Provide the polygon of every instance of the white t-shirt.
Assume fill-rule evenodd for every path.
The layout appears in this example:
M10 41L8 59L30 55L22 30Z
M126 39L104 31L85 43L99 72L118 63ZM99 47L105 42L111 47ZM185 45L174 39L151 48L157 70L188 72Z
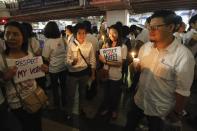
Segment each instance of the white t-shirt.
M16 109L21 107L21 104L19 99L16 94L16 91L11 81L7 81L5 85L6 89L6 94L9 105L12 109ZM27 80L16 84L16 86L19 92L20 92L20 96L23 98L25 98L33 92L37 87L37 85L35 79L30 79L32 80ZM12 59L6 58L6 62L7 60L8 67L12 67L16 65L16 63L15 65L17 59ZM2 56L0 54L0 71L4 72L6 69L5 64L4 64ZM26 56L22 58L31 58L34 56L30 53Z
M143 43L147 43L149 40L149 33L148 29L144 28L141 32L136 38L136 40L139 40L143 42Z
M66 54L64 43L62 39L63 38L58 38L54 39L47 39L45 42L43 50L42 55L44 58L49 59L49 72L52 73L57 73L62 71L65 70L66 66L64 60L65 62L65 52Z
M96 53L97 50L98 52L99 47L98 43L98 39L93 35L89 33L86 35L86 41L90 41L88 42L92 43L93 48L95 53Z
M106 69L109 69L109 78L111 80L115 80L116 81L121 79L122 77L122 66L118 67L110 66L110 68L107 66L109 65L104 65L105 70ZM121 47L121 56L122 60L126 60L127 54L127 47L124 43Z

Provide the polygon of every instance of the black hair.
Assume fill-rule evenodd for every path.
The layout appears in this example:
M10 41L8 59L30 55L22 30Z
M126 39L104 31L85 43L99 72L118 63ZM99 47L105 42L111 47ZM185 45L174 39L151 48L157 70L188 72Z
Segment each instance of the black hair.
M66 26L65 29L71 30L69 31L73 33L73 26L71 25Z
M179 18L179 16L178 18L174 11L168 10L157 10L159 11L155 11L151 17L151 19L155 18L160 17L164 20L163 21L166 25L173 24L175 25L175 27L173 31L176 31L177 27L177 22Z
M63 30L60 31L63 38L64 36L65 38L66 34L64 30Z
M197 22L197 14L193 16L192 16L190 20L189 19L189 24L191 27L192 22L194 24L196 20Z
M175 23L176 27L175 28L175 32L177 32L181 26L182 22L182 17L178 15L176 15L175 18Z
M44 36L47 38L59 38L61 34L60 35L60 31L56 22L52 21L51 21L49 22L48 22L44 29Z
M22 27L23 25L26 32L28 38L32 37L32 33L33 29L31 24L29 23L23 22L22 25Z
M98 34L98 30L97 26L93 26L92 29L92 33Z
M115 29L118 33L117 45L115 46L122 46L121 32L121 30L118 25L114 24L116 25L112 25L109 27L109 31L111 29ZM109 47L113 46L112 45L112 42L109 38L108 43Z
M146 20L147 23L149 24L151 20L151 17L147 17Z
M88 33L92 33L91 26L91 22L89 21L83 21L83 25L84 24L86 28L86 32Z
M174 11L168 10L157 10L159 11L155 11L151 17L151 19L158 17L164 18L163 19L164 23L167 24L175 24L175 19L176 15Z
M130 31L129 27L125 25L123 26L122 27L122 37L125 38L128 34L129 36Z
M13 26L19 29L23 37L23 41L21 49L23 52L28 53L28 38L24 28L25 27L21 26L23 25L16 21L12 21L7 23L6 23L4 27L4 36L5 34L6 28L9 26ZM10 49L7 45L6 43L6 47L5 54L9 54Z
M77 31L78 33L79 29L81 29L85 30L86 33L87 31L87 29L85 25L83 24L85 23L77 23L74 28L74 35L76 39Z

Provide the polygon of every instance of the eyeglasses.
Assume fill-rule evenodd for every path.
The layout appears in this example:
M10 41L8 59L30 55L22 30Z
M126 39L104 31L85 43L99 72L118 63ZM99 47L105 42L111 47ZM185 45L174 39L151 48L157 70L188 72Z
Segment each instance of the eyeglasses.
M159 29L157 28L164 26L168 24L159 24L161 25L157 25L149 26L146 28L149 30L153 30L154 31Z

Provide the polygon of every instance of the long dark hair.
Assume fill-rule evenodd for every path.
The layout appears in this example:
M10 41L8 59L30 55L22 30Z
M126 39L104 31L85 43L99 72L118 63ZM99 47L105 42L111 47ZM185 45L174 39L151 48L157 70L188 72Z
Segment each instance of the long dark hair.
M111 29L115 29L118 33L118 37L116 46L122 46L122 42L121 35L122 37L121 33L121 29L118 25L114 24L116 25L112 25L109 27L109 31ZM110 48L111 46L112 48L112 43L111 39L108 39L108 42L107 42Z
M47 38L55 38L53 39L57 38L61 38L60 37L61 34L57 24L55 21L49 21L46 25L44 29L44 36Z
M24 28L22 25L23 24L19 24L21 23L14 21L10 21L12 22L8 22L4 27L4 34L5 36L5 31L8 26L13 26L19 29L22 34L23 38L23 42L21 48L22 51L26 53L28 53L28 38ZM6 43L6 47L5 54L9 54L10 49L7 45Z

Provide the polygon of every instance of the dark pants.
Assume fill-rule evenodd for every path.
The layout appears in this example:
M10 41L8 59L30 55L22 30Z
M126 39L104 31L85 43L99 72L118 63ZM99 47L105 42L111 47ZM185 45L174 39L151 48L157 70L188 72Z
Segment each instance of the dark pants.
M76 90L78 86L79 100L79 111L84 110L84 108L85 108L87 104L86 95L86 91L88 83L89 77L88 75L80 76L77 77L75 76L68 75L67 80L67 85L68 89L67 93L66 97L67 95L67 104L66 111L68 114L72 114L74 103Z
M28 113L21 108L14 110L12 110L12 111L16 117L19 121L22 127L22 131L42 131L41 116L41 110L37 112L32 114Z
M125 127L125 131L135 131L140 121L143 117L147 117L148 123L149 131L162 131L163 123L162 119L158 117L154 116L148 116L144 115L143 110L142 110L139 108L138 108L136 104L132 104L131 110L128 112L127 117L127 122Z
M53 93L54 103L54 105L60 107L60 101L61 101L63 106L66 104L66 83L67 71L62 71L58 73L50 73L51 85ZM61 89L61 94L59 94L59 89L58 91L59 87L58 89L59 85ZM60 99L61 97L61 100Z
M9 130L8 127L7 123L8 121L8 114L7 107L5 103L1 103L3 104L0 104L0 131L8 131Z
M104 84L106 84L104 88L104 100L102 104L102 109L104 110L108 110L114 112L112 111L117 111L118 105L120 100L121 94L121 88L122 80L115 81L113 80L109 80Z

